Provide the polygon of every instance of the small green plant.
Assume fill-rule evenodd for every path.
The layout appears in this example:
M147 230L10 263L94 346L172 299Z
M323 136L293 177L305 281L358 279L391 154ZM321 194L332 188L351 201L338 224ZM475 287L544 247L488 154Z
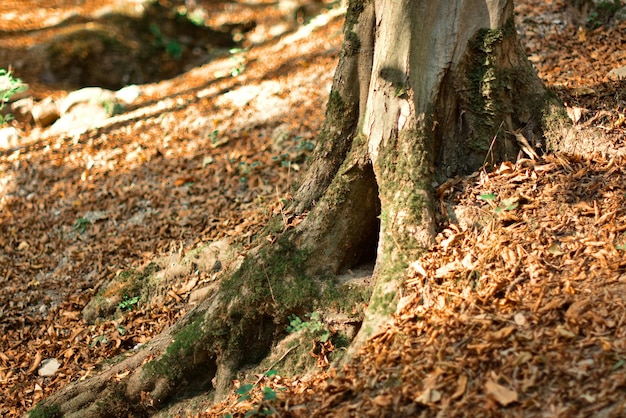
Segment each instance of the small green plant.
M82 218L77 219L74 225L74 230L79 232L81 234L85 232L89 224L90 225L91 224L90 220L84 217L80 217Z
M246 418L258 415L267 416L275 414L276 410L270 405L267 403L277 400L277 394L275 390L268 386L264 386L262 389L262 397L259 404L245 414ZM267 371L253 384L245 384L241 386L235 391L238 396L237 403L252 401L252 392L256 385L263 379L267 377L271 377L277 375L279 371L271 369ZM232 417L229 413L225 418Z
M167 54L177 61L180 60L181 56L182 56L183 48L181 44L177 40L173 39L174 40L168 40L168 41L165 45L165 50Z
M217 129L209 133L207 137L210 142L211 149L212 148L217 148L228 143L231 139L227 136L222 137Z
M231 76L236 77L244 72L246 67L245 63L247 56L247 49L233 48L229 50L231 55L231 59L234 63L234 67L231 71Z
M171 39L163 35L157 24L151 22L150 27L150 31L155 39L155 43L154 43L157 48L162 49L172 58L177 61L181 58L183 50L183 46L175 39Z
M511 211L516 209L519 205L519 197L513 197L504 199L498 204L496 203L497 197L494 193L490 193L488 194L483 194L479 195L479 198L489 203L489 204L494 210L496 214L502 213L504 211Z
M123 300L118 304L118 308L122 311L125 311L132 310L134 307L139 301L139 296L130 297L129 295L125 294L124 293Z
M100 102L101 106L105 109L106 113L110 116L112 116L123 113L125 107L118 102L113 100L105 100Z
M296 315L292 315L288 318L290 323L287 327L287 332L293 333L303 331L310 333L316 341L323 343L329 340L331 336L331 332L325 323L321 321L321 318L319 312L315 312L306 315L309 317L309 321L304 321Z
M26 87L19 78L14 78L10 70L0 69L0 111L4 108L5 104L10 100L13 95L22 91L26 90ZM0 125L3 125L13 119L12 115L9 114L5 115L0 115Z
M602 1L593 4L592 8L587 17L586 25L588 29L595 29L608 23L613 17L622 7L620 0L608 0Z
M109 340L106 336L107 335L102 334L95 337L90 344L91 349L92 348L95 347L99 344L103 346L105 346L108 344Z
M305 139L301 136L296 136L293 140L293 145L288 147L287 151L280 155L272 157L272 161L279 163L281 167L286 168L290 170L299 171L300 167L300 164L306 162L315 147L315 142Z
M277 400L277 394L275 390L268 386L263 386L262 391L263 395L260 404L254 408L246 412L245 416L246 418L258 415L267 416L275 414L276 410L270 405L267 403ZM254 387L254 384L244 384L235 393L240 396L237 401L240 402L250 401L252 397L251 392Z

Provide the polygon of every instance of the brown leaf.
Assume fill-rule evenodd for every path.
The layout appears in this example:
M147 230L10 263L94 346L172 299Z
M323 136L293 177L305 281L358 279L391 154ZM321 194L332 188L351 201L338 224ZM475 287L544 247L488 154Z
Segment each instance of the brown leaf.
M495 332L490 333L487 337L489 340L494 341L499 341L507 338L515 331L516 327L514 326L510 326L503 328Z
M457 387L451 398L454 399L461 397L465 393L467 386L468 380L467 375L463 374L462 374L458 377L457 382Z
M30 367L27 371L26 374L30 374L34 372L37 369L43 358L42 353L39 351L38 351Z
M574 322L579 321L581 316L587 312L591 307L591 301L585 297L584 299L577 300L572 303L565 313L565 316L568 321Z
M392 404L393 400L392 396L388 394L383 394L375 397L372 401L375 405L382 407L386 407Z
M182 177L175 180L174 185L175 187L179 187L184 185L188 183L194 183L198 181L197 177L189 176L187 177Z
M485 385L485 389L487 393L493 397L500 405L505 406L518 401L518 396L517 392L516 392L496 383L492 380L488 380Z

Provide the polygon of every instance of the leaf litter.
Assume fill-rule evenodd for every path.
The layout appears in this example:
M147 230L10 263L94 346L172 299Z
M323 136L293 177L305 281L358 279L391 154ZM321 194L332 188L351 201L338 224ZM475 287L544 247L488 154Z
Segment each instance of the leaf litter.
M73 137L49 135L15 152L2 154L2 198L0 251L0 415L17 416L69 381L90 377L119 356L125 356L184 315L192 291L211 279L212 268L183 267L156 306L134 306L118 317L89 324L82 317L82 310L102 285L128 271L140 271L155 259L180 259L204 243L225 237L246 244L272 214L280 214L294 178L293 165L271 150L273 136L279 131L311 142L322 121L326 90L319 90L320 79L329 84L340 44L340 24L335 22L314 36L277 51L272 43L249 49L244 74L206 82L229 65L218 63L194 69L172 81L147 86L140 106L107 126ZM237 394L201 414L205 416L242 415L261 403L286 416L622 416L626 389L626 338L624 328L626 288L625 165L622 157L577 158L554 156L503 164L492 172L452 180L438 191L442 229L435 248L407 269L407 284L394 323L364 346L355 360L340 371L325 366L316 374L290 379L276 375L263 376L247 402L237 402ZM580 129L601 130L601 141L623 147L621 83L607 78L608 71L621 62L614 43L624 37L623 22L579 35L577 28L558 21L566 11L564 1L523 1L517 9L527 31L521 37L542 78L564 99ZM60 96L67 93L29 80L34 92ZM61 366L53 376L39 376L37 372L54 358ZM268 105L285 109L268 119L254 110ZM245 89L220 99L220 92L236 92L243 85L259 85L258 95ZM265 396L261 387L275 389L278 400ZM289 100L284 103L262 101L267 97ZM17 11L24 3L8 2ZM570 54L582 47L587 53Z

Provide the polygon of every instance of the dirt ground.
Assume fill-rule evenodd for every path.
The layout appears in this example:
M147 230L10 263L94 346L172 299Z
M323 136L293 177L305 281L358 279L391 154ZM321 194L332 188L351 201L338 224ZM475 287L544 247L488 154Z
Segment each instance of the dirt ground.
M342 8L329 4L317 18L296 20L272 2L258 1L253 3L197 1L204 21L214 29L234 24L236 47L194 45L177 60L169 46L184 45L186 37L163 32L161 67L144 72L154 80L140 85L140 96L122 112L81 133L52 133L51 129L17 123L22 136L18 146L0 152L0 416L17 417L66 383L95 374L113 357L127 354L182 316L194 303L193 293L220 279L215 267L180 262L212 241L233 242L244 255L251 240L272 215L280 214L315 142L342 41ZM624 158L612 156L625 145L624 82L608 75L626 64L626 23L582 15L559 1L523 0L517 6L518 31L529 56L544 81L566 103L583 142L596 141L601 152L592 157L554 156L509 164L463 179L453 179L440 187L441 231L436 248L412 265L396 322L366 346L355 362L340 373L323 364L318 374L294 379L278 376L259 378L249 400L239 401L237 394L211 409L187 412L207 416L241 415L254 408L284 416L533 416L559 417L624 416L626 395L626 210L626 174ZM42 60L41 46L119 6L114 0L54 1L0 2L0 68L9 68L30 86L29 93L36 101L49 97L60 100L78 87L65 66L53 71ZM158 297L145 304L129 292L117 305L117 315L91 324L83 319L82 310L106 282L142 272L152 262L163 272ZM41 367L54 358L60 366L52 376L40 376ZM81 75L102 64L95 55Z

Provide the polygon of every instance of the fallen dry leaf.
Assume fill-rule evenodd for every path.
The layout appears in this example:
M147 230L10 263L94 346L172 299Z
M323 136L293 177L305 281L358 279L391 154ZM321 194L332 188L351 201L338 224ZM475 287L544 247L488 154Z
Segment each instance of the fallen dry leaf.
M507 406L513 403L518 401L518 396L517 392L516 392L496 383L489 379L485 384L485 389L487 394L491 395L499 404L503 406Z
M463 374L461 374L458 378L456 383L457 387L455 391L450 398L454 399L458 398L464 395L466 391L467 387L468 379L467 375Z

